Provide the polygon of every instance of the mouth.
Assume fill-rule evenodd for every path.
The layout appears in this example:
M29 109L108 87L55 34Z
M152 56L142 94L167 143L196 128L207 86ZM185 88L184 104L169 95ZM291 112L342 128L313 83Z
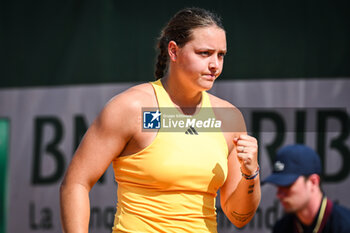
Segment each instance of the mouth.
M214 81L217 77L217 75L213 74L205 74L203 75L204 79L205 79L209 81Z

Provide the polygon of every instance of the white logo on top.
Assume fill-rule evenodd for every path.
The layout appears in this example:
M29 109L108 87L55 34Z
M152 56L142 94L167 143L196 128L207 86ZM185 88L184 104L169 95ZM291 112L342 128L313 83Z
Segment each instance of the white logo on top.
M276 161L274 165L275 172L276 171L283 171L284 170L285 164L279 161Z

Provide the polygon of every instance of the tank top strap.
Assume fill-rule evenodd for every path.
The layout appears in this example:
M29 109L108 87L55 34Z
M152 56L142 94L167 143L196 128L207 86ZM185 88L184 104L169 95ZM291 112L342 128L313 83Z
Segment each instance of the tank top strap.
M164 88L162 84L160 79L157 80L149 83L153 84L152 85L155 91L156 96L158 103L159 108L166 107L174 107L174 105L165 89ZM202 101L201 108L207 108L211 107L211 102L210 104L209 96L207 92L203 91L202 94Z
M157 80L152 82L151 83L154 89L156 96L156 100L157 98L159 108L166 107L174 107L174 105L171 100L168 94L165 90L162 84L160 79Z
M202 108L210 108L212 107L210 101L208 93L205 91L203 91L202 94Z

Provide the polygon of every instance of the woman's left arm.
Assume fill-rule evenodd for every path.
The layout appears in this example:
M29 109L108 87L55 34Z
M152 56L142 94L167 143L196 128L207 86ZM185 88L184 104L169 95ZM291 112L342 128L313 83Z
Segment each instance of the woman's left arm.
M226 181L220 190L221 205L224 212L229 219L236 227L240 228L246 225L253 217L259 205L261 197L258 157L257 159L258 150L257 139L244 133L234 137L231 151L228 158L228 175Z

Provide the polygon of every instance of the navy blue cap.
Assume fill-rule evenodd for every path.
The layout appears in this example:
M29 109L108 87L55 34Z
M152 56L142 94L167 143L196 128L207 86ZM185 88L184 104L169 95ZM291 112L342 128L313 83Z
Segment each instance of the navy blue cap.
M275 161L273 167L273 173L264 180L263 179L262 183L270 183L274 184L278 186L288 186L295 182L298 177L304 175L318 174L319 176L321 173L321 163L319 155L312 149L304 145L298 144L293 145L289 145L282 148L277 152Z

